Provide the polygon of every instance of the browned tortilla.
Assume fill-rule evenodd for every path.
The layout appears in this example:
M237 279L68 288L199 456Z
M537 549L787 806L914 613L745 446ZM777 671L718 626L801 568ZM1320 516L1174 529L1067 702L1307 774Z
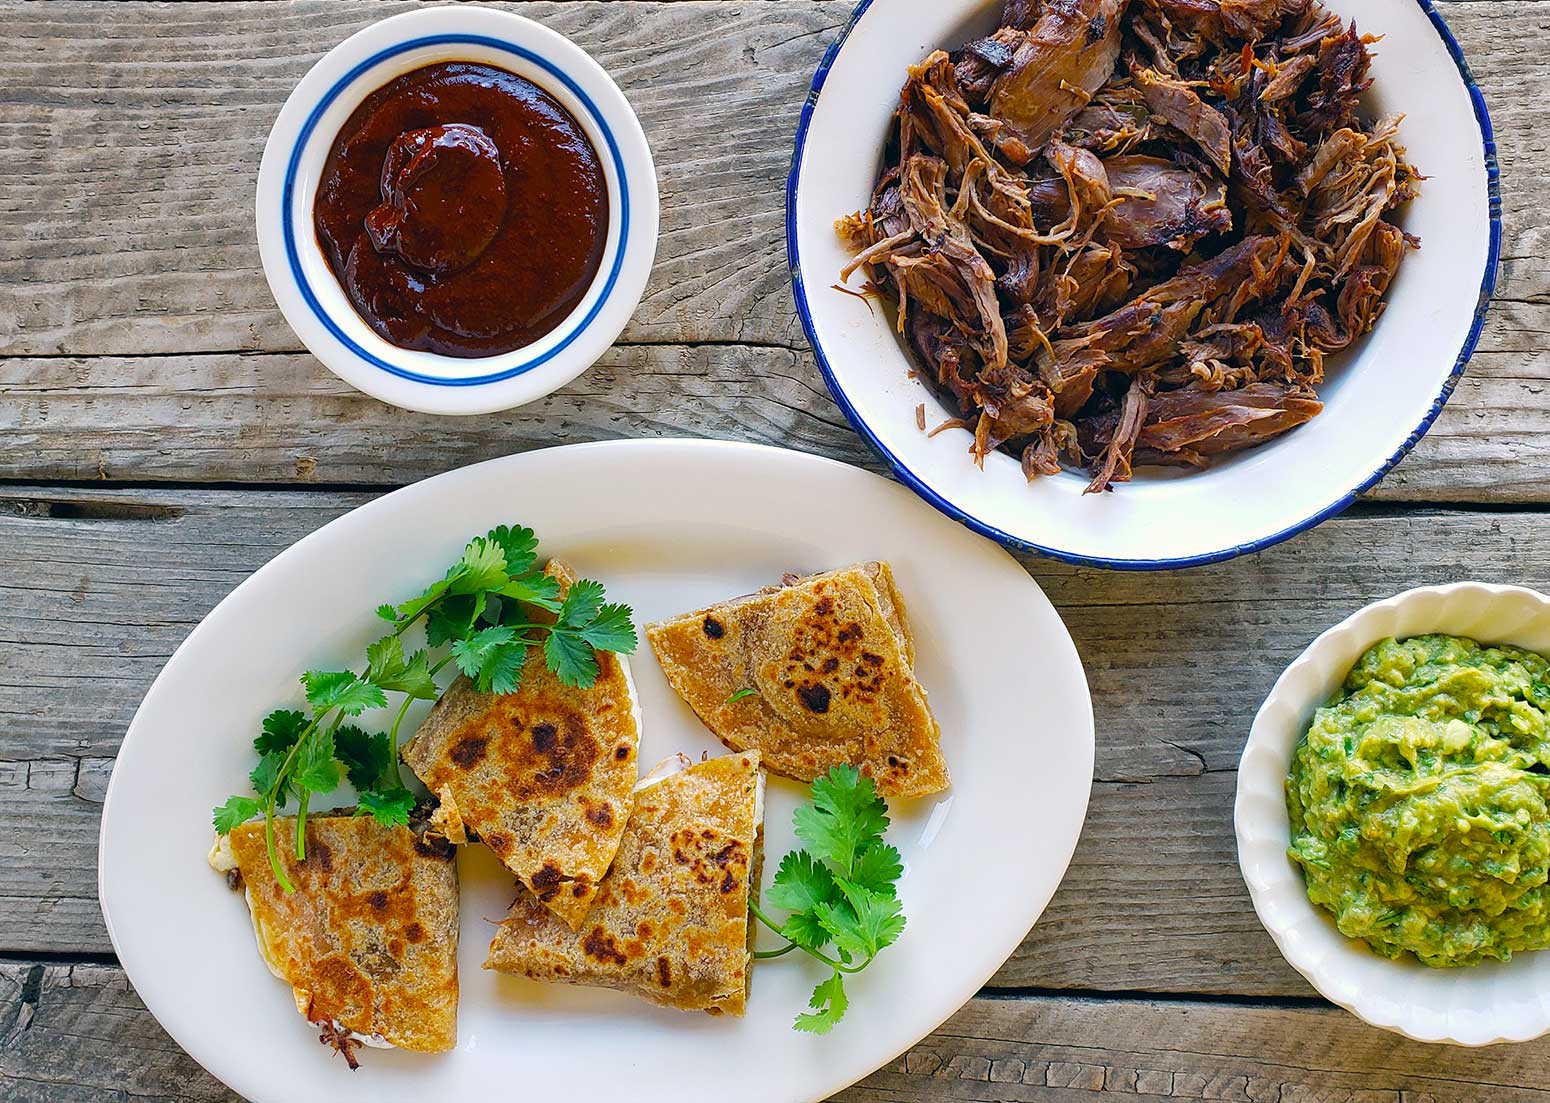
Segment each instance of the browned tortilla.
M444 694L403 752L403 759L442 803L435 821L450 840L463 843L471 831L543 902L573 928L581 923L618 848L637 778L637 729L624 659L609 653L597 653L600 673L595 684L586 691L564 685L548 668L540 647L528 653L519 690L510 696L478 693L467 678L459 678ZM564 564L552 559L546 571L568 588L576 577Z
M261 953L272 971L292 985L297 1008L310 1022L338 1025L366 1037L374 1035L397 1047L424 1052L445 1052L456 1045L458 910L458 889L453 847L440 839L424 840L406 827L384 827L368 817L327 814L309 817L306 829L306 861L295 860L295 818L275 820L276 846L296 891L287 895L276 881L268 860L263 822L242 824L231 832L230 843L246 888Z
M639 790L617 858L582 929L572 932L522 889L494 938L485 967L534 979L620 989L673 1008L742 1015L746 1001L750 960L748 900L751 882L757 878L761 843L758 753L749 752L700 763Z
M734 750L758 749L768 770L809 782L839 764L855 764L885 795L920 796L943 790L951 783L939 746L940 730L913 670L914 649L902 601L887 563L872 562L803 578L787 585L647 626L646 635L670 683L722 742Z

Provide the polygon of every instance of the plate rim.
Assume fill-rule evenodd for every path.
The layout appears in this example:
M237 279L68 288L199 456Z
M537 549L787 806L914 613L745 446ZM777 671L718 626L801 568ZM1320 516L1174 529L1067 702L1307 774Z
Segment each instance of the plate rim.
M1494 130L1485 98L1452 31L1431 0L1414 0L1430 21L1454 63L1469 95L1483 143L1487 184L1488 240L1486 264L1471 325L1451 370L1422 421L1375 471L1311 516L1267 536L1252 541L1194 555L1155 559L1111 557L1083 554L1043 544L1010 534L969 512L932 488L884 444L856 410L838 379L817 336L802 273L796 214L800 176L812 117L831 70L847 40L875 0L860 0L842 31L822 57L800 112L786 187L786 237L788 264L797 314L829 392L853 428L889 466L894 476L937 510L974 531L1012 549L1036 553L1071 565L1126 571L1175 570L1218 563L1264 550L1294 537L1339 514L1393 470L1428 431L1455 390L1479 342L1498 280L1503 232L1500 168Z
M860 467L810 452L752 442L682 437L624 438L556 446L494 458L457 468L387 492L330 520L279 551L245 577L199 620L162 666L139 703L115 755L115 766L104 795L98 833L97 888L98 903L118 964L139 997L141 993L126 959L109 909L106 888L108 823L119 781L118 760L140 726L145 705L185 652L193 648L216 612L258 576L338 522L361 511L380 507L393 496L479 468L500 466L541 453L622 452L678 448L707 453L738 453L815 464L865 476L886 487L895 485L889 479ZM1066 877L1085 828L1096 765L1096 727L1090 685L1083 660L1067 625L1037 579L1029 575L1029 582L1060 625L1078 680L1082 721L1080 729L1065 738L1080 738L1085 749L1087 783L1080 794L1080 812L1050 893L1033 911L1027 930L1031 931L1043 916ZM1026 937L1026 932L1007 951L958 985L939 1016L895 1052L827 1087L817 1100L839 1092L885 1066L932 1034L976 997ZM175 1043L223 1085L226 1080L203 1063L162 1023L154 1008L140 996L146 1007Z

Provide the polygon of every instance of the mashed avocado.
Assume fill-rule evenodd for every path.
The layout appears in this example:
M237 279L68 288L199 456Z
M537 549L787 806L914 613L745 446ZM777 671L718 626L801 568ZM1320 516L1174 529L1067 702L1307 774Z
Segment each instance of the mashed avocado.
M1366 652L1348 675L1339 698L1319 711L1294 754L1286 790L1292 837L1289 855L1303 867L1310 900L1334 913L1339 930L1391 958L1410 952L1429 966L1460 966L1550 946L1550 810L1550 661L1537 654L1444 635L1384 640Z

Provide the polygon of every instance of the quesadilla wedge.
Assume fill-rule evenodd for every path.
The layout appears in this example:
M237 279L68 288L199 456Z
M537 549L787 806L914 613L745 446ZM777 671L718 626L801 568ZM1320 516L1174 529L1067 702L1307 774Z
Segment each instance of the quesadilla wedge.
M492 943L485 967L538 980L615 988L673 1008L742 1015L746 1003L751 957L748 902L750 885L757 882L762 851L763 781L757 751L708 760L656 781L648 779L637 793L619 852L581 931L569 930L522 888Z
M322 1036L354 1065L353 1044L441 1053L455 1047L458 994L457 956L459 903L454 848L444 840L344 812L313 814L306 823L306 860L295 860L295 817L274 819L276 849L296 890L286 894L271 872L262 820L239 825L217 843L210 860L217 870L240 872L261 956L275 976L291 985L298 1011L324 1031Z
M443 695L402 753L403 759L441 803L433 822L452 843L464 843L473 834L493 851L529 891L573 928L581 924L620 844L637 776L637 747L641 720L626 657L602 651L596 654L600 672L592 688L580 689L565 685L548 667L541 648L528 649L519 689L507 695L481 693L462 676ZM559 560L551 560L545 572L560 581L562 596L577 579Z
M951 780L939 746L940 730L913 670L914 648L902 601L887 563L872 562L792 580L788 584L646 626L646 635L670 684L723 743L734 750L758 749L765 768L809 783L841 763L855 765L886 796L920 796L946 789Z

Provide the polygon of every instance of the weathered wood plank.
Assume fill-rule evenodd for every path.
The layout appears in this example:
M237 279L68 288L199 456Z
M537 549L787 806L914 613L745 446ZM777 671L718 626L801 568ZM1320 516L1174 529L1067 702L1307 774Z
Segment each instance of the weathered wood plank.
M94 4L0 6L18 46L0 99L0 352L0 425L16 443L0 455L0 478L338 482L396 485L487 456L554 442L556 425L567 440L677 432L774 440L862 460L805 348L617 349L573 387L521 411L457 423L392 410L351 391L304 353L273 307L258 268L250 215L256 161L269 120L295 80L320 50L383 11L379 5L320 3L100 7ZM845 3L794 0L779 5L558 3L521 6L593 48L635 98L656 147L664 188L664 233L653 283L627 342L747 342L802 348L785 281L780 189L796 110L820 51L846 13ZM1550 273L1542 133L1550 108L1520 91L1542 81L1546 60L1531 45L1550 23L1550 0L1494 0L1489 4L1450 4L1447 9L1491 96L1502 138L1509 229L1502 296L1471 373L1431 434L1374 496L1413 501L1550 501L1550 460L1544 442L1545 333L1550 331Z
M615 346L586 374L551 396L511 412L468 418L440 418L387 407L350 388L305 353L198 353L185 356L0 358L0 429L14 446L0 452L0 479L147 480L398 485L484 459L556 443L630 436L690 435L753 440L810 450L875 468L879 462L854 434L829 396L810 353L776 346ZM1413 453L1372 495L1378 500L1532 502L1550 501L1550 410L1543 398L1550 381L1550 353L1535 332L1550 333L1550 304L1499 304L1473 365L1443 415Z
M1140 1098L1365 1103L1524 1103L1549 1099L1550 1045L1544 1041L1483 1051L1423 1046L1368 1027L1343 1012L1319 1006L1274 1007L1189 1001L1095 1000L1045 995L1013 999L979 998L970 1002L938 1031L878 1072L834 1098L845 1103L964 1101L1077 1103L1101 1093ZM44 1103L86 1103L108 1097L175 1103L241 1103L167 1038L115 967L0 963L0 1099Z
M268 126L295 82L328 47L375 18L412 5L340 0L288 3L46 4L12 1L0 7L13 49L0 99L0 150L8 200L0 210L0 351L18 356L300 350L269 298L258 264L251 214L257 165ZM663 237L651 290L624 339L677 342L707 340L800 343L786 287L782 186L797 114L817 59L850 12L845 0L787 0L781 4L679 3L540 3L508 5L572 36L607 66L636 105L653 144L664 193ZM1550 277L1545 255L1547 181L1534 168L1542 159L1546 106L1522 91L1542 84L1549 63L1535 45L1550 19L1550 0L1495 0L1488 4L1446 4L1448 14L1496 110L1502 138L1510 235L1504 299L1541 301Z
M306 0L297 3L49 4L10 2L0 6L8 49L0 112L0 350L14 354L128 354L301 349L274 305L261 272L252 214L259 161L273 118L297 81L325 51L367 23L413 5L362 0ZM652 145L662 189L662 229L653 281L626 340L799 342L800 334L790 309L783 241L783 186L797 114L822 48L849 16L844 0L795 0L785 3L536 3L507 5L574 38L607 68L632 100Z
M1028 566L1060 609L1087 664L1099 723L1098 785L1084 838L1068 880L1044 919L996 978L1001 985L1284 995L1308 993L1258 926L1237 871L1231 836L1232 771L1253 713L1279 671L1321 630L1362 604L1417 583L1472 577L1550 587L1550 566L1532 552L1550 530L1545 514L1364 509L1260 556L1170 576L1164 589L1155 577L1094 572L1031 559ZM102 952L108 949L94 902L95 794L136 704L169 653L208 609L262 561L365 497L330 493L11 488L0 489L0 544L9 551L0 575L0 759L11 759L0 807L0 851L19 855L0 870L0 951Z
M436 417L388 407L355 391L307 354L194 354L184 357L0 358L0 428L10 446L0 451L0 478L101 479L398 485L481 460L555 443L642 436L704 436L758 441L811 451L854 462L867 462L872 456L829 398L808 354L782 347L734 345L639 345L614 347L596 366L564 389L515 411L467 418Z

